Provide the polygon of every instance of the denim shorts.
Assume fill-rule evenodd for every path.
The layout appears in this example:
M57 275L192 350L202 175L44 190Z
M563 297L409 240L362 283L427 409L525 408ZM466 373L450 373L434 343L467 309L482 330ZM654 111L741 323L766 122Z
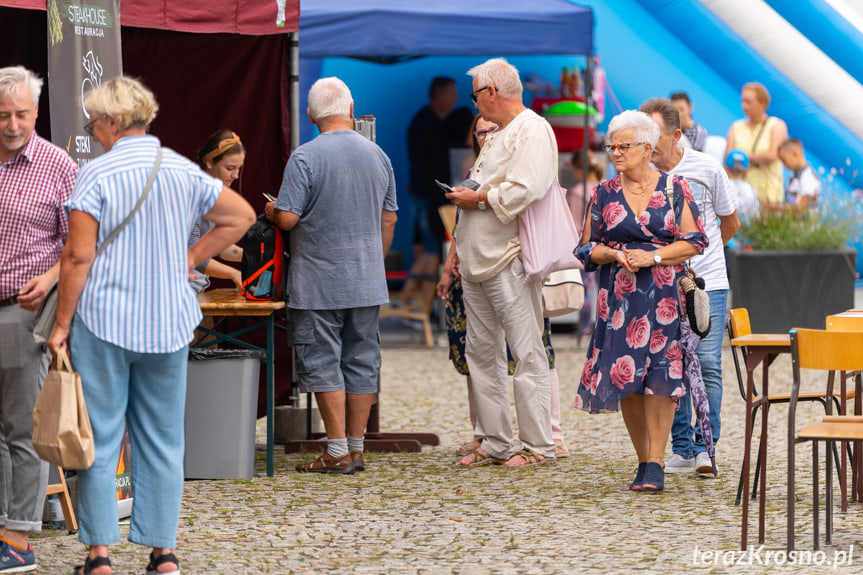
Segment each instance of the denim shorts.
M303 310L293 309L289 311L291 342L295 354L297 374L301 393L314 392L344 391L351 394L370 394L378 392L378 378L381 362L379 328L379 306L331 310Z

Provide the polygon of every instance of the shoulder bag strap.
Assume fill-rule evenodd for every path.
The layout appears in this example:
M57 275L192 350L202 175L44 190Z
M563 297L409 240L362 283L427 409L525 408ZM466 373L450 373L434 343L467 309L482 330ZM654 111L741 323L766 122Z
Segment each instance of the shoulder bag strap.
M755 154L756 147L759 142L767 123L770 119L769 115L761 124L756 134L751 147L750 156Z
M161 162L162 154L162 147L158 147L156 159L148 180L142 193L133 209L126 217L107 237L99 247L94 257L98 257L130 221L139 209L148 195L155 180Z

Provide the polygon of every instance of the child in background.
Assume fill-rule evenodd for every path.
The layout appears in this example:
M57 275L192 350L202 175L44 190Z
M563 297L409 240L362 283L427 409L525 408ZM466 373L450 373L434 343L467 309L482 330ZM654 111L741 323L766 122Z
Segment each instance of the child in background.
M816 207L820 192L820 179L815 171L806 160L803 146L799 139L789 138L782 143L778 150L778 155L784 166L793 173L786 187L785 197L786 203L792 205L801 210Z
M749 157L743 150L736 148L729 151L725 159L725 169L728 176L732 191L735 195L737 203L738 213L742 218L750 218L758 216L760 209L760 204L757 193L751 185L743 180L749 167Z

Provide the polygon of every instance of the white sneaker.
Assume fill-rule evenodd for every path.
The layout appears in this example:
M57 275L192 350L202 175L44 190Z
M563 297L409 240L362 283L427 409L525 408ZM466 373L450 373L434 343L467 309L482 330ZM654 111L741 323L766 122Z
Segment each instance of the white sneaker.
M695 458L686 459L679 454L675 453L665 460L665 473L680 473L691 472L695 470Z
M699 452L694 459L695 463L695 472L702 474L713 474L713 466L710 458L707 452ZM718 466L717 468L717 475L718 473Z

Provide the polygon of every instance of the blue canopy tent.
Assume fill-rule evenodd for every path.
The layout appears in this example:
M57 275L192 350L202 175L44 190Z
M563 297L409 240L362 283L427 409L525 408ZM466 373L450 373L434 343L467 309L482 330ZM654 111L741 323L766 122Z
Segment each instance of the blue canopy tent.
M593 9L563 0L477 0L467 3L460 0L436 0L424 3L413 0L306 0L301 2L300 19L300 57L323 57L342 56L385 59L404 57L438 55L559 54L590 54L593 50Z
M353 90L357 114L377 113L378 119L378 142L393 159L398 183L400 179L400 166L406 163L401 121L407 129L407 120L392 108L412 105L410 98L424 93L431 76L419 74L408 79L414 69L411 64L399 64L424 56L442 57L467 56L593 55L594 14L592 9L566 0L478 0L467 3L460 0L435 0L429 3L412 0L301 0L299 43L299 80L296 119L291 125L300 127L299 133L295 130L296 143L308 141L313 135L311 124L299 114L305 114L307 92L314 80L323 75L333 75L324 57L330 62L345 58L354 58L382 64L395 62L395 68L354 61L363 69L354 77L340 75ZM394 247L405 251L412 228L407 202L403 201ZM401 76L400 82L388 89L382 83L386 76ZM382 141L381 121L390 128ZM375 92L373 102L363 90ZM465 71L478 60L459 69Z

